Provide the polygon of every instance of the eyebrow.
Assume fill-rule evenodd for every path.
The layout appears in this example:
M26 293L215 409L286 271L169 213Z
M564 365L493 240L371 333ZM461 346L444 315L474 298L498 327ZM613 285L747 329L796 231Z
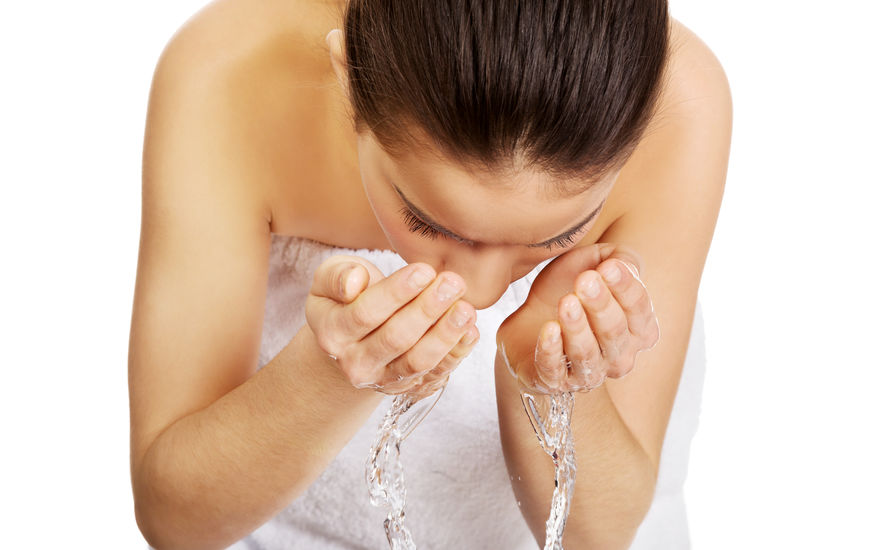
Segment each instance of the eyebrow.
M422 221L428 225L433 229L445 235L468 244L481 244L476 241L462 237L437 223L424 213L406 197L398 187L391 183L392 186L410 211ZM578 224L557 236L539 243L524 245L530 248L548 247L564 239L568 238L590 222L602 209L607 198L603 200L595 210L587 216Z

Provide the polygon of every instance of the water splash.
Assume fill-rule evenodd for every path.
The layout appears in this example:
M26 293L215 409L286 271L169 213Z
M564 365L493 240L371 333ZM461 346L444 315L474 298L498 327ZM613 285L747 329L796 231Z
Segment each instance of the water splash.
M405 523L406 490L403 470L400 460L400 444L426 416L441 396L446 386L444 386L437 392L421 399L411 394L402 394L395 396L389 409L381 423L375 442L370 449L366 467L366 477L371 503L376 506L388 508L388 515L384 522L384 527L391 550L416 550L416 546Z
M546 542L543 550L563 550L562 540L573 494L576 472L573 437L570 424L574 402L573 392L564 392L553 395L534 394L522 390L522 400L524 408L542 447L553 460L555 467L555 483L550 512L546 525ZM550 401L542 407L538 406L536 399ZM545 409L542 415L541 407Z

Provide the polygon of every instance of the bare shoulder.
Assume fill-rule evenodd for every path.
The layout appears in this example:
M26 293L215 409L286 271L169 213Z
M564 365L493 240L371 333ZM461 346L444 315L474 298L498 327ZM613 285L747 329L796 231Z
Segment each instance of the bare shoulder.
M338 2L303 0L214 0L188 19L169 40L159 59L154 80L186 79L190 90L212 105L215 114L214 129L227 135L242 173L250 191L262 193L264 201L273 207L281 204L283 218L291 218L293 200L286 195L295 189L289 183L299 180L306 161L323 149L327 130L336 126L325 122L335 86L324 36L342 16ZM153 86L152 95L162 89ZM341 113L333 113L337 120Z
M327 26L324 32L341 23L343 3L335 0L213 0L195 13L179 27L168 43L167 51L181 48L198 53L201 62L209 64L219 64L270 49L273 55L290 55L297 61L305 61L306 53L310 55L317 40L323 41L323 35L318 38L319 26Z
M651 176L662 171L667 158L682 156L688 160L696 153L692 143L707 143L710 147L719 148L721 153L727 152L730 144L732 124L732 100L730 86L724 68L715 54L699 36L676 19L671 18L670 51L664 74L663 90L653 116L642 140L622 171L614 190L615 201L623 205L620 209L622 215L646 209L651 195L663 195L663 185L677 185L683 180L673 179L663 182ZM709 180L711 186L725 182ZM715 186L709 189L714 194L719 192ZM697 163L705 160L697 157Z
M670 58L665 76L666 82L659 115L666 118L673 116L697 116L706 112L724 121L731 120L731 91L726 73L720 61L708 45L695 33L676 19L671 18Z

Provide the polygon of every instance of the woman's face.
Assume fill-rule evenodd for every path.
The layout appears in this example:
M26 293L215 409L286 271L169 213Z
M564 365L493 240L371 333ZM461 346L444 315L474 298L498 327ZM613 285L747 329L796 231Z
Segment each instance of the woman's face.
M458 166L410 152L401 159L390 158L370 133L358 135L358 154L362 183L373 211L384 233L396 252L408 263L426 262L439 271L453 271L464 278L468 289L463 298L478 309L484 309L497 302L510 283L524 276L544 260L562 254L575 246L594 224L617 177L616 171L580 194L567 197L555 197L545 175L525 172L505 181L485 173L471 173Z

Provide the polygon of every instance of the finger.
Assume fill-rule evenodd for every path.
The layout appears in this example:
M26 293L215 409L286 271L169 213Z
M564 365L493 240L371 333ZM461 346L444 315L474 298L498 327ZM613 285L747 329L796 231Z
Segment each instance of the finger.
M380 326L397 311L421 293L436 275L432 267L424 263L415 263L404 267L386 278L365 290L337 314L335 321L336 328L351 341L358 341Z
M567 383L570 391L590 391L603 383L607 375L607 363L602 360L599 344L589 325L586 314L580 301L576 295L570 294L565 296L560 300L559 307L560 322L562 329L564 351L572 363L568 371Z
M476 327L472 325L460 341L442 360L439 364L427 374L427 382L431 383L436 391L447 384L450 375L471 352L479 340L480 334Z
M458 344L451 350L446 358L449 361L453 361L453 365L455 366L470 353L477 343L480 337L480 334L477 328L474 324L476 321L476 317L474 317L471 325L467 330L465 334Z
M621 260L608 260L596 269L605 280L615 298L623 309L627 319L630 334L642 339L651 347L655 344L659 337L659 327L650 297L646 287L632 267Z
M634 360L626 353L630 338L626 316L622 308L611 293L597 271L591 270L580 274L577 279L575 291L579 296L586 312L588 321L598 342L603 357L609 364L609 375L617 377L622 376L630 371L634 365Z
M329 258L320 264L313 274L312 285L309 293L313 296L327 299L341 303L346 303L350 301L348 295L362 291L370 282L374 283L384 276L376 268L364 259L347 255L336 255Z
M605 259L610 258L624 262L633 273L637 277L641 278L645 272L643 257L633 249L621 243L598 243L601 258L597 265L603 263Z
M421 377L422 381L420 384L408 390L416 395L420 395L424 396L429 395L439 390L447 384L451 373L457 368L461 361L467 357L478 341L480 335L476 327L473 324L466 332L464 336L448 354L442 359L440 363Z
M476 321L476 312L474 307L462 300L458 300L420 339L416 344L403 355L397 362L404 361L411 372L429 371L441 363L444 358L457 346L466 333L470 324L474 325Z
M567 375L566 363L563 359L563 345L560 325L553 321L547 321L541 328L535 349L534 362L535 373L533 373L534 380L528 380L529 387L544 393L552 393L562 387Z
M336 319L345 303L352 301L360 291L368 285L370 279L368 271L354 262L346 262L342 265L325 266L323 264L317 269L322 272L314 276L313 283L305 302L305 312L306 322L317 330L319 345L329 353L338 353L350 339L340 331L336 329Z
M369 367L377 370L390 363L411 349L465 291L465 283L459 275L451 272L442 272L430 285L413 300L397 311L379 327L360 340L349 345L346 352L359 363L367 363ZM403 360L392 365L390 378L410 378L421 373L417 370L425 365L410 365ZM360 297L361 301L367 295L368 290Z

